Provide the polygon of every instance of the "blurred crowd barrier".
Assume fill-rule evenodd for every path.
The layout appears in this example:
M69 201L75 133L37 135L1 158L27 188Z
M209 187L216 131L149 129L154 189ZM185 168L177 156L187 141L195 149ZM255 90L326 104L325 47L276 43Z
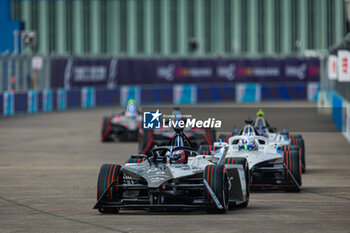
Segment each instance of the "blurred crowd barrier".
M135 99L138 104L148 105L161 104L189 104L230 101L243 102L252 102L286 100L301 100L316 101L318 92L321 68L321 63L319 57L291 57L231 58L132 58L98 57L16 56L3 56L0 60L1 89L0 98L0 112L4 115L10 115L21 113L47 112L51 111L76 108L91 108L97 106L123 105L130 99Z

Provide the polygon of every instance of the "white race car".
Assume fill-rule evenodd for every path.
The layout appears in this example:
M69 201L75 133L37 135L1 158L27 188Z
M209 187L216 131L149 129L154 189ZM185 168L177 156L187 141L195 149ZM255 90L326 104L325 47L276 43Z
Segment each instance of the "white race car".
M256 130L252 124L252 121L246 121L246 124L239 134L229 138L227 142L215 142L211 151L200 151L203 153L208 154L212 154L213 158L213 163L217 161L227 147L226 164L230 164L241 163L242 160L246 160L250 171L250 187L254 188L271 187L281 188L287 191L294 192L299 192L301 189L302 181L301 160L298 152L293 150L280 150L280 144L276 143L268 138L260 135Z
M255 121L251 121L250 125L253 125L255 130L255 134L269 139L267 143L280 147L279 149L282 151L297 151L301 160L302 173L306 172L305 145L304 140L301 135L297 135L291 134L283 130L283 132L278 132L275 127L271 127L264 117L264 112L260 109L257 113L257 117ZM228 142L229 138L236 135L241 135L242 131L239 132L236 128L232 134L219 134L219 140L226 142Z
M284 128L283 132L278 132L276 128L270 126L268 122L266 120L264 116L264 112L260 109L257 113L257 117L255 121L254 122L254 128L258 131L259 135L267 137L269 139L269 143L276 144L282 148L279 149L284 150L288 150L286 151L293 150L298 151L301 160L302 172L304 173L306 170L305 147L304 139L303 139L301 135L299 135L289 134Z

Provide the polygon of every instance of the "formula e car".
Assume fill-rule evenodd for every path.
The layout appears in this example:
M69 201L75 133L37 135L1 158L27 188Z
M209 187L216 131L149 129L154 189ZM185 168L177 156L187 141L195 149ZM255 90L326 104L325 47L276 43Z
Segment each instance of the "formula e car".
M278 188L293 192L300 192L302 184L301 160L298 152L293 150L281 150L277 143L270 143L268 137L261 136L256 130L253 125L253 121L246 121L245 127L241 130L239 134L229 138L228 142L215 142L212 147L208 146L201 148L203 154L212 154L213 158L213 162L217 161L223 151L228 148L225 164L232 164L239 163L242 159L247 160L250 172L250 184L252 189L269 188Z
M97 202L94 207L102 213L119 213L119 209L136 209L157 210L204 209L210 212L219 213L223 213L230 208L247 207L249 200L249 187L247 184L247 168L240 164L230 164L224 163L227 149L214 164L211 156L201 155L194 149L186 146L163 146L151 149L152 157L143 154L131 155L124 166L113 164L105 164L101 167L98 178L97 187ZM175 132L172 142L187 141L185 134L179 129Z
M276 128L270 126L268 122L266 120L264 116L264 112L260 109L257 113L257 117L254 123L254 126L261 136L265 136L269 138L269 142L275 144L276 144L281 147L281 150L288 150L297 151L299 154L301 160L302 172L304 173L306 170L305 148L305 144L304 140L301 135L296 135L288 133L285 129L283 132L278 132Z
M257 118L252 124L259 135L268 138L268 143L279 146L281 150L291 151L295 151L298 153L301 160L302 172L303 174L306 170L306 165L305 144L304 140L301 135L290 134L285 130L282 132L278 132L276 128L269 125L267 121L264 116L264 112L260 109L257 113ZM243 134L240 132L236 129L232 134L220 134L218 139L224 142L228 142L229 138L233 136Z
M122 113L118 114L114 114L110 117L103 117L101 128L101 141L103 142L112 141L117 138L122 141L138 141L138 132L140 128L141 124L142 117L135 104L134 100L129 100L128 104L126 108Z
M173 135L173 128L166 128L162 127L159 129L146 129L140 128L139 135L139 153L144 154L149 154L151 149L157 146L169 146L169 142ZM205 144L212 144L216 139L216 134L215 129L209 128L199 128L194 127L190 128L184 128L184 133L191 142L191 147L198 149L200 145ZM172 115L174 116L174 120L179 120L182 114L178 108L174 108Z

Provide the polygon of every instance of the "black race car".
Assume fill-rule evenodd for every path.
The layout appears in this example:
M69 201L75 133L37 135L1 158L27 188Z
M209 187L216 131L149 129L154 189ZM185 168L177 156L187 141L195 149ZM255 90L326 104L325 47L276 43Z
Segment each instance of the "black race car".
M137 209L156 210L205 209L209 212L223 213L231 207L247 207L249 200L249 188L247 175L248 167L241 164L225 164L225 160L226 153L222 154L219 161L213 164L211 156L201 155L193 148L187 146L188 139L183 132L179 128L173 135L171 144L181 141L180 147L172 145L158 147L151 150L151 158L144 154L131 155L124 166L113 164L105 164L101 167L98 178L97 187L97 202L94 207L102 213L119 213L120 208L127 209Z
M173 132L174 132L172 128L166 128L162 127L159 129L143 129L141 126L139 133L139 153L145 154L149 154L152 149L157 146L168 146L170 140L173 136ZM207 144L212 144L216 139L216 134L215 129L209 128L199 128L193 127L191 128L183 128L183 132L190 141L191 141L192 147L198 150L200 145ZM175 108L172 115L176 116L181 114L178 108Z

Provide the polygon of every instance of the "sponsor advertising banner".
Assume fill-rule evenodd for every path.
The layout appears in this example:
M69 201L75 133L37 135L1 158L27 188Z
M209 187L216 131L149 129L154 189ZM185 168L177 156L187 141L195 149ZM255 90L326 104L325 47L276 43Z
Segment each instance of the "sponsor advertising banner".
M336 80L337 78L338 67L337 66L337 56L333 55L330 55L328 58L328 63L327 67L328 73L328 78L331 80Z
M52 59L51 64L51 84L53 88L58 88L62 87L67 88L75 87L94 86L101 86L114 87L116 84L116 78L118 70L118 59L76 59L70 58L68 59Z
M320 62L318 58L306 58L288 57L286 58L258 58L254 59L250 58L236 59L229 58L209 59L130 59L125 58L119 59L112 58L108 59L84 59L80 58L60 59L53 59L51 62L51 83L53 88L66 87L64 88L89 86L105 86L112 87L116 85L168 84L187 84L210 83L254 82L256 83L269 82L307 82L311 81L315 82L319 81L320 71Z
M338 81L341 82L350 82L350 52L345 50L339 50L338 53Z

